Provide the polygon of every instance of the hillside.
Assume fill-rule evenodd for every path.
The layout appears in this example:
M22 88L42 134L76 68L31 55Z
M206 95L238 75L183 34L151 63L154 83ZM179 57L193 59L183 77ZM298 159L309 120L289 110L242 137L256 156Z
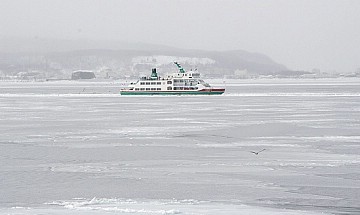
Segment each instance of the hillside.
M173 72L175 68L172 62L177 61L182 64L185 69L198 69L205 75L210 77L237 76L280 74L289 70L284 66L275 62L267 56L259 53L251 53L243 50L221 51L187 50L164 46L147 44L138 44L124 43L112 41L99 42L83 41L49 40L31 39L33 40L2 39L0 45L0 70L3 75L15 75L19 73L35 72L40 73L45 77L66 78L75 70L92 70L102 77L106 72L106 76L120 77L125 76L139 76L139 74L147 73L154 67L159 68L159 73Z

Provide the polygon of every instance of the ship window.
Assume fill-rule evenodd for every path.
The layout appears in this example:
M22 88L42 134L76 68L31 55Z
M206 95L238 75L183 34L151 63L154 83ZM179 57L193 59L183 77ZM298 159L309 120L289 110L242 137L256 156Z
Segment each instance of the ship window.
M141 91L144 91L146 89L144 88L140 88Z
M172 87L167 87L167 90L172 90Z
M172 84L172 81L167 81L167 84Z
M162 90L160 89L162 88L157 88L158 91Z
M138 89L140 88L135 88L136 91L140 90Z
M146 88L146 90L150 90L150 88Z
M146 85L150 85L150 82L146 82Z
M140 85L145 85L145 83L144 82L140 82Z
M158 82L155 84L160 85L161 85L161 82Z
M156 88L151 88L151 90L156 90Z
M156 82L151 82L151 85L156 85Z

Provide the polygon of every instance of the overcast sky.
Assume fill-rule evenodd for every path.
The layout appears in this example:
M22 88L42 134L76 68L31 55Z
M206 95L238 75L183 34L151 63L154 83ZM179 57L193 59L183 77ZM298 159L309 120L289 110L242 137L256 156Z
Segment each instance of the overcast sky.
M0 0L0 36L35 37L70 39L118 40L122 41L160 44L183 48L215 50L230 50L241 49L246 51L263 53L291 69L302 70L310 70L317 67L323 71L337 70L339 72L354 72L356 68L360 68L360 0L208 0L77 0Z

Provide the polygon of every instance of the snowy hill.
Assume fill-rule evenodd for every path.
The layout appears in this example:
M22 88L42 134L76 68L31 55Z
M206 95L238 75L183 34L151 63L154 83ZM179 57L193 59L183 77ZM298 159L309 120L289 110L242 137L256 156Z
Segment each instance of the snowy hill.
M137 76L142 73L147 73L154 67L158 67L160 72L170 72L176 70L173 64L174 61L181 63L185 69L199 69L201 73L210 77L216 77L243 75L259 75L280 74L285 71L289 72L285 66L275 62L266 55L258 53L251 53L243 50L221 51L187 50L158 45L144 44L136 44L106 41L107 42L72 41L62 40L58 41L34 39L30 40L0 39L0 71L4 74L9 74L14 75L20 72L39 71L43 73L48 77L67 77L73 70L90 70L96 72L100 72L104 67L110 75L115 77L128 76Z

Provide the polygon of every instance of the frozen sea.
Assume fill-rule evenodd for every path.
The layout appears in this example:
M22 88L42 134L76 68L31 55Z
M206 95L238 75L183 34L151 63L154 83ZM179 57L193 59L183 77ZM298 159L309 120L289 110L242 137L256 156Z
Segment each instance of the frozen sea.
M194 215L277 214L281 215L330 214L360 214L360 79L282 80L207 80L216 85L226 85L226 94L219 96L120 96L119 89L124 86L122 82L0 82L0 214L76 214L175 214ZM256 155L250 151L266 150Z

